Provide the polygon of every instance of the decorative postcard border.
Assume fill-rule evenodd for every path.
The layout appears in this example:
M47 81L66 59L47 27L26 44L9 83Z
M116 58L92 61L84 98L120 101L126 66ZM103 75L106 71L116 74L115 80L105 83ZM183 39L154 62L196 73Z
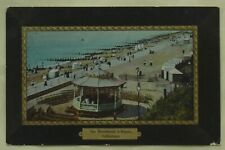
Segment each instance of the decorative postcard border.
M22 124L25 125L131 125L129 126L136 125L196 125L199 123L198 100L198 87L199 89L198 82L198 26L22 26L22 42L21 46L22 52L22 81ZM193 120L182 120L178 121L172 120L163 121L159 120L150 121L146 120L90 120L68 121L31 121L27 120L27 116L26 105L27 103L26 98L27 93L26 70L26 53L27 49L26 48L26 44L27 32L32 31L128 31L132 31L139 30L137 31L146 30L191 30L193 33L193 66L194 78L193 101L193 109L194 113Z

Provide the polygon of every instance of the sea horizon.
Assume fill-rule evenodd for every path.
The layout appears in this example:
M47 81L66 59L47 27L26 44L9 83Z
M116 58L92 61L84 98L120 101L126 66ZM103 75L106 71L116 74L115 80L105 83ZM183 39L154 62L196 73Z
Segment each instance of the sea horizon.
M131 43L137 42L139 40L146 39L150 39L160 35L165 35L176 32L178 31L31 31L27 33L27 68L33 68L37 66L41 67L42 66L46 67L57 64L57 62L51 61L46 61L46 59L53 58L76 58L80 56L85 53L91 53L99 51L99 49L104 49L111 48L124 45Z

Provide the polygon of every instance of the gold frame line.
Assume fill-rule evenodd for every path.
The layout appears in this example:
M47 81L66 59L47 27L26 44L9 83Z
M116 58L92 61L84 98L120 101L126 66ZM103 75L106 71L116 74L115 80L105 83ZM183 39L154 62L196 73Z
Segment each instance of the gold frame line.
M21 66L22 80L22 124L25 125L131 125L129 126L138 125L197 125L199 121L198 98L198 87L199 89L198 80L198 26L193 26L187 25L189 26L22 26L22 42L21 46L22 50L22 68ZM68 121L31 121L27 120L27 113L26 115L27 109L26 110L27 103L26 98L27 90L27 86L26 77L27 79L26 69L27 57L26 59L27 46L26 48L27 42L27 32L38 31L143 31L146 30L184 30L191 30L193 33L193 75L194 80L193 99L193 109L194 113L193 120L168 120L164 121L158 120L151 121L151 120L98 120L90 120Z

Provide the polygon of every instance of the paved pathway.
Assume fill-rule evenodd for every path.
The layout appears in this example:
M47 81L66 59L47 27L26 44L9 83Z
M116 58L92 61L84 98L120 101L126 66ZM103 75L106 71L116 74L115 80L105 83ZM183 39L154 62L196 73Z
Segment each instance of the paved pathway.
M47 82L47 86L44 86L44 82L41 82L36 84L32 86L28 86L27 91L27 96L28 96L41 92L54 87L61 84L66 83L72 80L70 79L72 78L67 78L63 76L60 76L60 77L48 80Z

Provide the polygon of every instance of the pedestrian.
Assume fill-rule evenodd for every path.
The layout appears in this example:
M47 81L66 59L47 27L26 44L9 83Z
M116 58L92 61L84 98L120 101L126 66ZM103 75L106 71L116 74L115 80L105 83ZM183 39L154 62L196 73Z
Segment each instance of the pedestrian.
M111 62L109 60L107 63L110 68L111 66Z
M149 64L150 64L151 67L153 64L153 62L151 60Z
M88 64L85 65L85 70L88 71Z
M146 65L146 61L145 59L143 65L145 66Z
M44 81L44 86L47 86L47 80Z

